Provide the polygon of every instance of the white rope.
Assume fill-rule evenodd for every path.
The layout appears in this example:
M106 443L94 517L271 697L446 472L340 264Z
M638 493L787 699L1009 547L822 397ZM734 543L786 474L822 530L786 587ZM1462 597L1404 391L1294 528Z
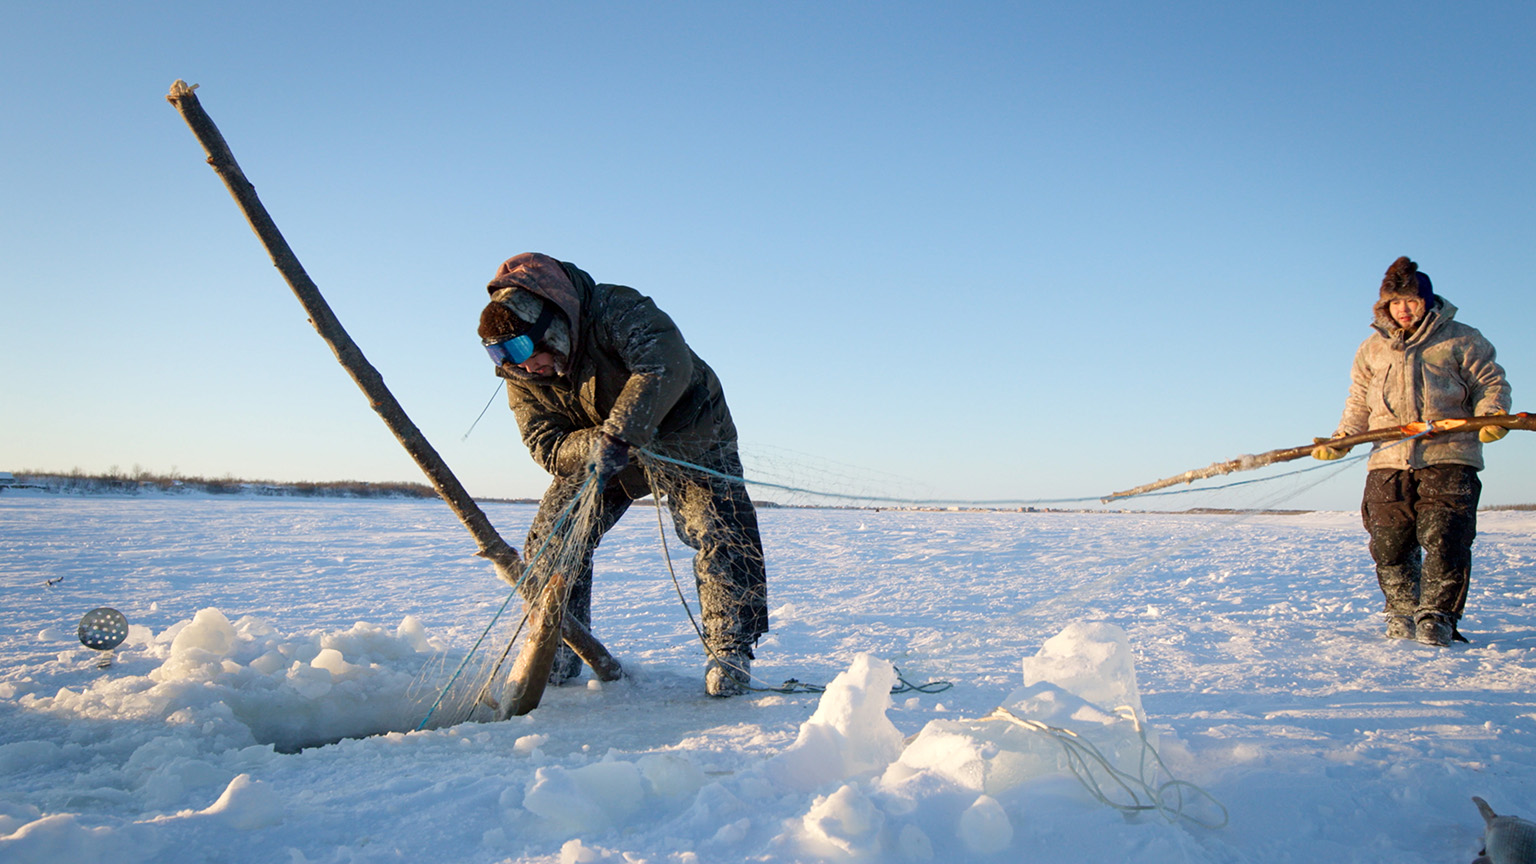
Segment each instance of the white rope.
M1171 823L1183 819L1201 827L1214 830L1224 827L1228 822L1228 811L1214 796L1198 785L1175 778L1160 755L1147 739L1146 730L1134 709L1129 706L1119 706L1114 713L1131 721L1140 740L1141 749L1137 771L1134 775L1117 767L1091 742L1069 729L1050 725L1038 720L1021 718L1007 708L999 707L981 721L1001 721L1050 738L1062 747L1068 767L1083 786L1100 803L1125 813L1155 812ZM1187 809L1202 798L1220 811L1220 821L1210 821L1190 814ZM1100 776L1121 790L1121 801L1105 791ZM1158 771L1170 779L1157 783ZM1148 768L1153 767L1152 776L1148 776Z

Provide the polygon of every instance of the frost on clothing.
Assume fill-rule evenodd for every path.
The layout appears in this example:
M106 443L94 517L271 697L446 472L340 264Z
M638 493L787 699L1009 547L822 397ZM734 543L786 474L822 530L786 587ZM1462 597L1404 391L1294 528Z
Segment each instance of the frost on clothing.
M1388 618L1387 635L1447 647L1458 635L1457 624L1464 613L1471 572L1471 548L1476 535L1476 511L1481 485L1476 473L1483 468L1482 446L1475 432L1445 433L1375 447L1371 455L1361 511ZM1511 403L1509 388L1492 346L1477 330L1454 320L1456 307L1428 289L1428 281L1407 258L1401 258L1388 270L1375 310L1374 333L1358 348L1352 369L1350 391L1337 434L1345 435L1416 422L1507 412ZM1393 301L1410 298L1427 304L1422 319L1406 328L1391 316Z
M524 253L505 261L487 287L493 302L506 304L512 292L527 291L559 309L569 329L569 353L560 374L538 376L502 366L510 404L529 452L555 478L545 495L525 548L539 549L559 514L580 490L585 463L602 433L629 444L730 477L742 476L736 430L714 371L690 349L673 321L646 296L629 287L597 283L577 266L535 253ZM617 522L632 501L649 494L666 498L679 537L696 552L694 567L707 641L714 650L746 653L767 628L766 584L760 535L754 507L742 486L691 470L652 465L651 476L634 464L618 472L602 494L599 536ZM583 623L590 623L590 549L572 583L568 609Z
M689 348L673 321L648 298L629 287L595 283L588 274L573 265L541 255L525 254L508 260L487 287L492 298L499 299L502 291L525 290L557 305L570 325L572 345L566 375L537 377L516 371L508 376L508 399L531 454L552 475L571 475L582 467L594 437L603 431L634 446L664 450L669 455L689 462L737 436L715 372ZM631 475L625 488L636 489Z
M1377 565L1378 582L1384 596L1386 615L1416 618L1423 614L1445 615L1453 624L1463 616L1470 580L1471 548L1476 536L1476 509L1482 486L1475 469L1460 464L1442 464L1412 471L1383 469L1369 471L1363 497L1362 516L1371 535L1370 552Z
M1406 332L1389 317L1385 299L1375 306L1374 332L1358 347L1353 364L1348 398L1336 435L1355 435L1367 430L1456 417L1481 416L1510 410L1511 398L1504 371L1495 360L1495 348L1477 329L1455 321L1456 307L1440 296L1413 332ZM1439 434L1390 446L1377 445L1368 463L1370 469L1415 469L1434 464L1453 463L1483 468L1482 447L1475 432Z

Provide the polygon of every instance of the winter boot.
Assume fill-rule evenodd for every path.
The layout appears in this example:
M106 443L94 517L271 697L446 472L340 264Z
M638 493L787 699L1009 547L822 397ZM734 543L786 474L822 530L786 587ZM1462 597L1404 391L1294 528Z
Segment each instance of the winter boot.
M1448 617L1438 613L1429 612L1419 614L1417 618L1415 638L1419 643L1439 647L1448 647L1452 641L1454 630L1454 626Z
M1385 634L1388 639L1416 639L1415 621L1411 615L1388 614Z
M712 652L706 667L705 687L708 695L716 697L728 697L740 695L748 691L750 680L750 663L752 656L750 652L738 651Z

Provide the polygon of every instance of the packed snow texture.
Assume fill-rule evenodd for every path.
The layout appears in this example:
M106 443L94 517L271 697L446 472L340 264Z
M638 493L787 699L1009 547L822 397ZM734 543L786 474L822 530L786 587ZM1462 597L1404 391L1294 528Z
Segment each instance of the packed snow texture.
M668 577L652 513L636 509L598 550L594 630L627 667L625 680L553 688L527 717L415 731L437 693L507 595L454 518L439 503L12 495L0 499L0 586L9 613L0 625L0 860L22 864L73 860L283 862L1129 861L1160 862L1471 861L1484 829L1472 794L1504 814L1536 815L1536 515L1483 513L1465 629L1474 643L1441 650L1382 638L1380 604L1357 516L1340 512L1282 516L763 510L774 624L753 667L761 685L816 681L826 690L711 699L702 694L703 655ZM108 659L77 641L75 623L99 605L125 612L130 634ZM1133 798L1104 772L1112 767L1162 790L1155 806L1125 812ZM527 505L490 505L491 520L516 543L534 513ZM1102 764L1075 763L1068 754L1090 746ZM907 688L935 680L954 686L933 694Z

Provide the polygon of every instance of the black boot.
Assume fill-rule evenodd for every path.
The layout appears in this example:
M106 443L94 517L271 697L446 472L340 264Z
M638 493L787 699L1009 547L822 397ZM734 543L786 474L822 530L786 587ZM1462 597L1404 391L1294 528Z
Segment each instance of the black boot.
M1417 615L1415 639L1420 643L1437 647L1449 647L1452 641L1455 627L1449 617L1442 614L1431 612L1425 612Z

